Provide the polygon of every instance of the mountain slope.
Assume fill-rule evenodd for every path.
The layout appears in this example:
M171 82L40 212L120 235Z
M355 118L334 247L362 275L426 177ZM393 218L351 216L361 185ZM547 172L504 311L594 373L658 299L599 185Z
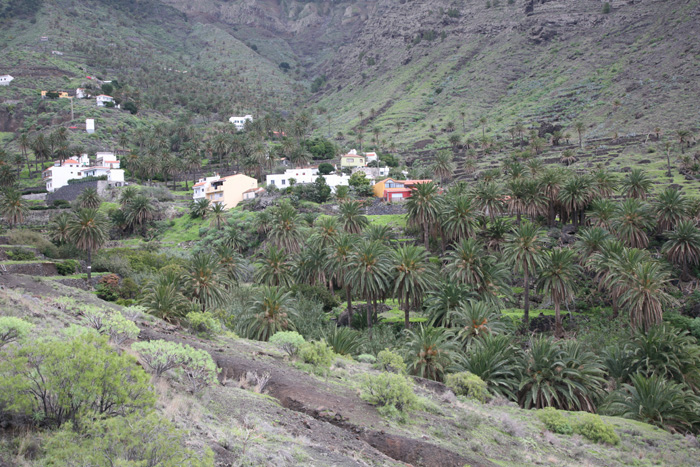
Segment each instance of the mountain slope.
M347 2L201 1L164 0L194 18L206 18L228 24L236 36L258 44L271 42L276 50L286 51L270 60L286 58L302 68L302 76L309 80L325 74L327 80L316 97L316 102L331 112L333 130L348 131L358 127L360 110L366 118L377 113L370 125L379 127L381 136L393 133L397 122L407 130L396 136L400 141L416 141L445 128L450 121L460 128L463 120L474 137L481 134L477 120L486 115L489 128L501 133L518 120L534 123L545 120L567 124L579 118L587 123L589 136L650 132L656 125L669 129L688 126L697 127L700 117L697 106L700 48L695 39L700 18L700 3L696 0L613 2L612 11L605 15L598 0L539 0L531 14L524 13L528 2L491 2L475 1L451 2L446 1L412 2L390 0Z

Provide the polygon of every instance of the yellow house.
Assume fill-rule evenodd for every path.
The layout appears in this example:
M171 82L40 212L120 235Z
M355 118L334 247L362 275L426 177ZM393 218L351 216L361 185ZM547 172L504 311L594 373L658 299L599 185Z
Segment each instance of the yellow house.
M226 209L230 209L234 207L244 199L244 193L250 190L259 187L255 178L249 177L243 174L236 174L229 176L220 178L211 182L205 192L205 197L213 204L223 204Z
M58 98L70 98L68 92L63 91L59 91L58 94ZM41 97L44 98L45 98L48 91L41 90Z
M340 160L340 164L341 168L345 168L366 167L366 160L365 156L350 153L345 155L341 156Z

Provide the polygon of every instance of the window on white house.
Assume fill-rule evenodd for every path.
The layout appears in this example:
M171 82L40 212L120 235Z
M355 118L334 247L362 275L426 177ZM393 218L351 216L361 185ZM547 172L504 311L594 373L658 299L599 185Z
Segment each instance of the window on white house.
M284 185L285 185L286 180L282 179L284 180L281 180L281 184Z

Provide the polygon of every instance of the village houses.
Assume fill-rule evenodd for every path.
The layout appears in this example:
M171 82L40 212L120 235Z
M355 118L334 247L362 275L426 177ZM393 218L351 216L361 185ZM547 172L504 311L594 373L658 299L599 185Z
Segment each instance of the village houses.
M229 118L229 122L233 124L237 130L237 131L241 131L245 129L246 122L248 121L252 122L254 120L253 119L252 115L246 115L242 117L234 116L233 116Z
M107 106L107 103L111 103L114 104L114 100L113 97L106 95L98 95L96 98L96 103L98 107L103 107Z
M90 161L87 154L82 154L78 160L72 159L68 159L64 161L55 161L53 166L46 169L42 174L42 178L46 185L47 192L53 192L58 189L69 184L69 180L79 179L87 177L105 177L110 186L123 186L125 183L124 174L124 170L120 169L120 163L113 153L109 152L98 152L96 155L96 164L90 167Z
M213 204L223 204L226 209L231 209L240 203L244 198L244 193L251 193L250 189L258 189L257 179L241 174L236 174L217 179L210 182L205 187L205 197Z
M374 184L373 189L375 197L381 198L387 202L401 201L411 196L413 187L419 184L432 182L430 179L418 180L396 180L392 178L388 178Z
M358 155L356 150L354 149L347 154L340 156L340 165L342 169L347 168L364 167L367 165L367 161L366 157L362 155Z

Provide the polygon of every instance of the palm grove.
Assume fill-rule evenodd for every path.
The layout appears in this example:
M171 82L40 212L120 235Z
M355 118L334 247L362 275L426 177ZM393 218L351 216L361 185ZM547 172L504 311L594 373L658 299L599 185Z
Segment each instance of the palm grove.
M432 182L417 185L406 204L406 229L371 223L363 213L365 201L357 192L341 191L334 214L311 213L294 194L259 212L235 210L229 213L208 205L193 205L191 216L211 220L189 254L159 255L146 251L130 265L110 263L110 257L97 252L112 232L144 232L159 213L143 189L123 188L118 208L103 216L97 194L87 189L70 212L54 219L49 232L57 245L70 244L84 251L89 264L96 252L102 270L116 272L137 285L136 299L152 314L178 323L218 323L250 339L269 340L278 332L297 330L306 340L323 342L339 354L376 354L386 348L400 355L413 375L443 381L452 373L470 372L484 381L491 396L509 398L527 409L548 407L622 415L682 432L697 432L700 425L698 322L677 313L681 301L697 301L695 294L685 298L676 283L691 279L700 260L700 203L670 187L653 194L653 180L638 168L621 177L601 167L587 174L544 164L522 152L503 161L501 169L485 171L473 185L457 182L443 188ZM15 191L8 189L2 199L2 211L9 224L21 223L27 208ZM224 135L220 147L214 138L211 150L224 164L242 139ZM431 169L443 182L453 171L451 159L442 152ZM404 314L401 327L381 317L387 303L396 304ZM548 318L531 319L533 300L540 308L553 309L553 335L549 335ZM302 122L298 128L299 139L286 143L304 159ZM128 161L147 180L150 164ZM268 163L249 155L251 173ZM156 258L147 273L133 270L149 258ZM501 311L522 308L521 320Z

